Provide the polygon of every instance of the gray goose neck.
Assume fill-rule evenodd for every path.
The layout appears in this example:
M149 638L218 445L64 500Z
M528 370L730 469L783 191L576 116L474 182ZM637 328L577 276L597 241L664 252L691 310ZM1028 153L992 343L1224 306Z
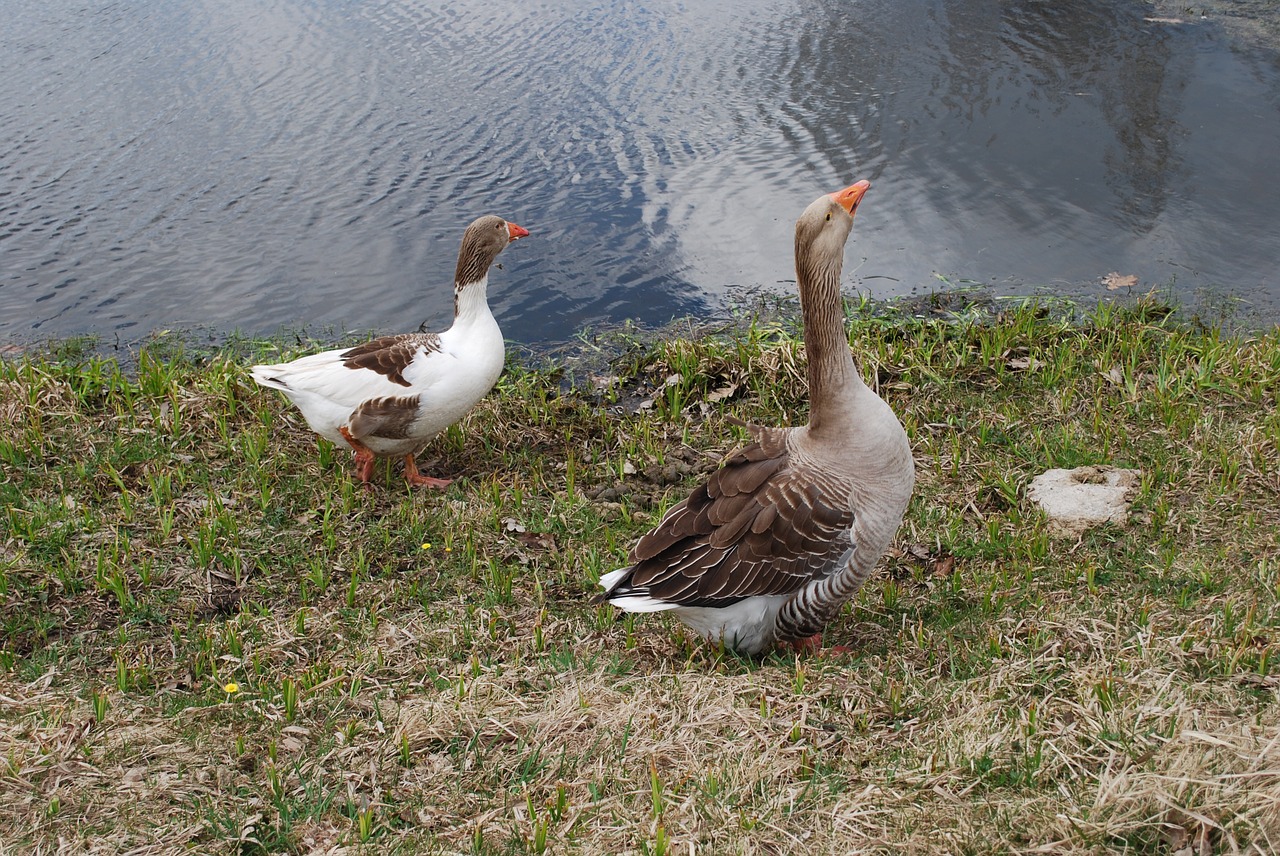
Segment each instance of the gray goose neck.
M839 287L842 265L842 253L832 258L818 258L810 249L796 246L797 279L803 316L810 404L810 432L819 432L825 423L847 417L854 393L864 384L854 364L848 343L845 324L846 318Z

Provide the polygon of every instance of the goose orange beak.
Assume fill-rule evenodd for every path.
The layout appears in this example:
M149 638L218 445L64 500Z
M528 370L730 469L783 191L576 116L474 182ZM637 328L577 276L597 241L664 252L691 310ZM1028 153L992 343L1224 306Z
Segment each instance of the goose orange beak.
M514 223L508 221L506 224L508 228L509 236L509 241L514 241L519 238L527 236L531 233L524 228Z
M852 216L862 198L872 185L866 180L861 180L843 190L830 194L833 200Z

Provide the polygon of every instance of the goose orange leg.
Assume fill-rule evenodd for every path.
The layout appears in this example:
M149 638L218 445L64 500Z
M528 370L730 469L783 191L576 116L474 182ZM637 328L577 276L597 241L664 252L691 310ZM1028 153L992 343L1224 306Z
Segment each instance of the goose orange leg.
M833 646L824 650L822 646L822 634L818 633L802 639L793 640L787 643L798 654L808 656L819 656L823 654L847 654L853 652L853 648L846 646Z
M442 489L451 484L452 480L435 478L421 474L417 467L414 454L410 453L404 456L405 478L411 486L426 486L438 489Z
M338 429L340 433L353 449L355 456L355 465L357 478L367 486L371 488L371 481L376 460L374 453L365 445L351 435L347 427L343 426Z
M804 655L814 655L818 654L822 647L822 635L819 633L806 638L791 640L787 643L797 654Z

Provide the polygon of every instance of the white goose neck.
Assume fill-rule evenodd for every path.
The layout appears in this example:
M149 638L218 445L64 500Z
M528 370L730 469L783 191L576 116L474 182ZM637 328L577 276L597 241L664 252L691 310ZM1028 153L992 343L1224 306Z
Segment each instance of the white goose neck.
M487 275L478 281L464 285L456 285L455 290L455 309L454 326L469 326L477 322L490 321L494 318L487 302Z

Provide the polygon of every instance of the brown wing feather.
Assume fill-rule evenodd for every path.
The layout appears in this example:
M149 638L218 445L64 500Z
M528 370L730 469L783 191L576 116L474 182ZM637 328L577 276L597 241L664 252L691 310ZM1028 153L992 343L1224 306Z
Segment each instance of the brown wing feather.
M807 582L830 571L834 562L850 548L847 533L853 522L853 513L841 507L843 498L826 496L820 486L796 473L786 449L783 430L755 429L756 441L728 457L724 465L667 514L655 529L641 538L632 552L632 569L598 600L629 595L642 595L687 606L726 606L750 596L784 594L796 591Z
M354 438L375 437L390 439L406 439L409 435L409 429L418 417L421 396L416 396L388 397L369 399L358 406L351 415L348 422L348 429Z
M435 333L412 333L379 337L345 352L341 356L345 367L353 369L367 369L383 375L393 382L407 387L411 385L402 375L421 348L431 352L440 350L440 339Z

